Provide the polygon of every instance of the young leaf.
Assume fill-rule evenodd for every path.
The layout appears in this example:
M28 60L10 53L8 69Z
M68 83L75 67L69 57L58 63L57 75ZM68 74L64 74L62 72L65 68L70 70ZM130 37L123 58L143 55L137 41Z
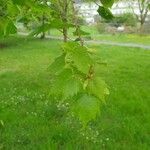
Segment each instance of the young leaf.
M105 103L105 96L108 95L109 95L109 91L107 87L107 85L104 80L103 81L100 77L96 77L95 79L89 81L87 88L87 89L89 93L94 95L98 98L103 102Z
M69 79L66 83L63 90L63 97L65 98L72 97L78 94L78 93L81 89L82 86L81 85L80 81L73 77Z
M63 95L63 91L64 87L69 79L72 77L72 73L71 69L64 69L56 76L55 76L52 82L51 92L49 92L53 95L57 95L55 96L60 95L62 96Z
M83 35L90 35L90 33L84 31L79 28L80 29L76 29L75 33L74 31L73 34L74 36Z
M58 75L57 75L53 82L53 87L51 89L51 94L58 95L62 96L64 99L71 97L72 97L78 93L81 88L81 84L79 80L76 79L72 73L73 72L69 69L65 69Z
M80 121L82 121L85 126L89 121L90 121L96 118L97 114L98 115L100 111L100 105L99 101L96 97L89 95L85 95L87 94L83 95L81 98L80 97L77 101L73 109L73 110L78 117L79 117Z
M64 69L65 65L65 54L60 55L62 56L57 57L51 65L50 64L49 70L51 74L58 74L59 73Z
M101 17L107 20L109 20L113 19L114 16L113 15L109 9L102 6L99 6L99 9L97 11Z
M86 47L81 46L79 43L75 42L67 42L69 43L65 43L63 46L64 49L67 53L68 57L70 57L70 58L73 62L73 64L77 69L83 73L87 74L89 70L90 65L94 64L93 63L91 58L90 57Z

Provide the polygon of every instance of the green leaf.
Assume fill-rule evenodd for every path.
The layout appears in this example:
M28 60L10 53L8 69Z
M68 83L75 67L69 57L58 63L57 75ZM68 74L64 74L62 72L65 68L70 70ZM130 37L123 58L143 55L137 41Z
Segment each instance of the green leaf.
M53 85L51 89L51 93L52 95L61 96L65 99L71 97L72 97L78 93L81 88L81 84L79 80L75 78L71 70L69 69L64 69L60 74L55 77L52 83Z
M80 121L85 125L90 121L96 118L96 117L100 112L100 105L99 100L95 97L90 95L86 95L86 94L84 95L78 99L74 107L73 106L73 110L77 116L78 118L79 116Z
M100 0L103 5L103 6L109 8L107 7L112 7L113 3L114 5L114 0Z
M10 20L9 20L5 29L5 36L8 36L10 34L15 34L17 31L17 29L13 22Z
M65 69L61 71L59 75L55 76L52 82L51 92L49 92L53 95L59 96L57 95L62 96L64 87L68 79L70 79L72 76L72 71L69 69Z
M62 55L56 58L52 63L49 68L50 73L53 74L58 74L59 73L64 69L65 65L65 54L62 54Z
M114 16L113 15L109 9L101 6L99 6L99 9L97 11L101 17L107 20L109 20L113 19Z
M43 32L46 32L53 28L57 29L61 29L65 26L69 27L68 28L73 26L70 24L64 24L59 20L54 20L49 23L45 23L44 25L41 25L35 28L29 35L30 36L36 36Z
M74 25L69 23L64 23L59 19L55 19L53 20L52 20L50 24L51 26L51 28L60 29L62 29L64 27L71 28L69 27L74 27Z
M15 5L24 5L26 1L27 0L12 0Z
M29 22L29 18L25 16L18 18L17 22L22 23L28 23Z
M107 85L104 80L103 80L99 77L97 77L92 80L90 80L87 86L87 89L90 94L92 94L98 98L103 102L105 103L105 96L108 95L109 95L109 91L107 87Z
M46 24L42 25L38 27L37 27L28 35L31 36L36 36L43 32L45 32L51 29L51 28L50 24Z
M13 34L17 32L17 29L13 22L14 21L9 20L11 19L6 18L2 18L0 21L0 36L8 36L9 34Z
M67 54L70 59L71 61L72 59L73 64L71 64L77 68L77 69L83 73L87 74L89 70L90 67L93 63L92 59L90 57L86 47L80 45L79 43L75 42L67 42L69 43L65 43L63 46L63 47Z
M29 0L12 0L13 4L23 6L25 5L34 7L35 5L35 3L33 1Z
M65 99L69 97L72 97L78 94L78 93L81 89L82 86L81 85L80 81L78 79L74 78L70 78L66 83L63 90L63 96Z
M84 31L79 28L80 29L76 29L75 33L74 31L73 34L74 36L83 35L90 35L90 33Z

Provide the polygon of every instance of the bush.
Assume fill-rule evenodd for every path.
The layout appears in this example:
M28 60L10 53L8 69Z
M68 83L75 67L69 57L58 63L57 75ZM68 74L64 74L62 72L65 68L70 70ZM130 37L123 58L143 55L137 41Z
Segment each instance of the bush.
M127 13L117 16L112 20L107 23L110 23L111 27L112 26L118 27L123 25L128 26L133 26L131 27L136 26L137 22L137 21L133 14L129 13Z
M99 34L100 33L104 33L106 28L106 24L104 23L97 23L96 27Z

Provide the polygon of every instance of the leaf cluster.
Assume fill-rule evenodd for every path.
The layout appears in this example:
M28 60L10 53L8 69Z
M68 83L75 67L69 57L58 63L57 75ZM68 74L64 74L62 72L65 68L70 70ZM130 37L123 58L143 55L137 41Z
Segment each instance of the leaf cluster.
M52 86L50 92L51 94L64 100L66 100L74 104L71 108L72 111L77 115L81 122L85 125L90 121L96 118L97 115L99 114L100 110L101 103L105 103L105 96L109 94L109 91L107 85L104 80L103 80L99 77L95 75L94 67L97 63L93 58L91 53L87 47L83 46L82 46L77 42L67 42L62 45L62 55L56 58L49 68L52 78Z

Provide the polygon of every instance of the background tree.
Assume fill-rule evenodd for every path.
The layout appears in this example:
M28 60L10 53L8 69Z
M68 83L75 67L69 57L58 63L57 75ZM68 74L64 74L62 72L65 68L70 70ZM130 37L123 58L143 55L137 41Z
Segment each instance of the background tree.
M145 22L148 15L148 13L150 9L150 0L133 0L129 2L129 4L133 12L137 19L140 23L140 24L141 30ZM135 7L135 6L136 2L138 6L138 12L136 12L137 7ZM139 15L138 13L139 11Z

